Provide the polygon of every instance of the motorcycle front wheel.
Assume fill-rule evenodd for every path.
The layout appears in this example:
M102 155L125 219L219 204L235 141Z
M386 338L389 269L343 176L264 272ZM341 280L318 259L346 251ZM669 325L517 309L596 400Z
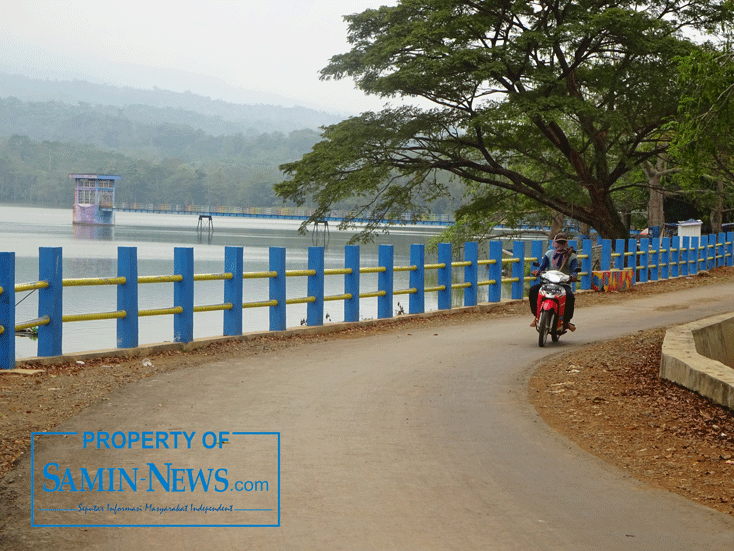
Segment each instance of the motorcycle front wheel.
M552 312L545 310L541 312L541 313L538 325L538 343L540 347L544 347L547 341L548 335L549 335L552 321Z

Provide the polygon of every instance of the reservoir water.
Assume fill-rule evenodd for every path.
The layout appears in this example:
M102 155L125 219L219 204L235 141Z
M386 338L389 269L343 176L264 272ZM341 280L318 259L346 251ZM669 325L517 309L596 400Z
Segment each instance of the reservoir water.
M137 246L139 275L173 275L174 247L194 247L194 273L224 273L224 246L242 246L244 250L244 272L268 271L268 249L272 246L286 247L287 270L307 269L308 246L326 244L325 268L344 268L344 246L355 233L331 228L329 234L299 235L297 231L300 221L213 216L214 233L197 231L197 215L117 212L114 227L73 226L71 209L54 209L0 205L0 251L16 253L16 283L38 281L38 247L62 247L64 278L95 277L112 277L117 275L117 247L122 246ZM361 266L377 266L378 244L394 244L394 266L408 266L410 244L427 242L442 229L435 226L405 226L391 229L389 235L379 234L373 244L361 245ZM63 353L116 347L116 320L101 320L63 323ZM116 310L116 287L112 286L64 287L64 314L109 312ZM173 316L140 317L140 345L173 340ZM140 309L173 307L173 284L144 284L139 287ZM194 314L194 334L195 338L222 335L222 312L203 312ZM223 281L197 281L195 285L195 305L221 304L223 300ZM16 293L16 324L38 317L37 293ZM245 332L268 330L268 307L244 310L243 325ZM244 284L244 302L268 300L268 281L245 279ZM16 358L37 356L37 343L26 337L16 337ZM307 277L294 277L287 280L287 294L289 298L306 296ZM306 304L298 304L287 307L287 327L298 326L306 316ZM364 319L377 318L377 298L365 298L360 301L360 316ZM343 301L325 303L325 312L333 322L343 321ZM325 295L343 294L343 276L327 276ZM377 291L377 274L362 274L361 292ZM408 272L396 272L394 284L395 290L408 288ZM426 310L437 310L437 295L429 292L426 296ZM399 301L407 311L408 296L395 296L394 305L397 311ZM435 255L426 254L426 263L436 262ZM480 300L486 300L486 287L480 290Z

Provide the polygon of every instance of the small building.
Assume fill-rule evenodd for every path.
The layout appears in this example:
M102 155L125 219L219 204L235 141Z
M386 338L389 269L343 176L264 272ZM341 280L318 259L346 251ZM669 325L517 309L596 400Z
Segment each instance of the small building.
M102 225L109 226L114 225L115 182L121 178L119 176L111 175L70 174L69 178L75 180L75 194L73 212L73 224L94 225Z

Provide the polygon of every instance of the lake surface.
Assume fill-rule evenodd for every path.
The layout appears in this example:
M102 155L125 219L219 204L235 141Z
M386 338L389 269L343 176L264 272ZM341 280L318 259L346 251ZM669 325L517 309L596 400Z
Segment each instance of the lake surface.
M197 232L198 216L178 214L116 213L115 227L105 228L72 225L72 209L54 209L0 205L0 251L16 253L16 283L38 281L38 247L62 247L63 278L117 276L117 247L122 246L137 246L139 275L173 275L174 247L194 247L194 273L224 273L224 246L242 246L244 250L244 272L268 271L269 246L285 247L287 270L307 269L308 246L324 244L325 234L301 236L297 232L300 221L227 217L213 216L214 233ZM378 244L394 244L394 266L409 266L410 243L425 243L442 229L434 226L407 226L392 229L389 235L379 235L374 244L361 245L361 266L378 266ZM116 347L116 320L63 323L63 353ZM64 314L109 312L116 310L116 287L112 286L64 287ZM173 340L173 316L140 317L140 345ZM173 284L142 284L139 288L140 309L173 307ZM344 246L355 232L337 230L333 225L327 237L325 255L325 268L344 268ZM222 335L222 312L204 312L194 314L194 336L198 338ZM223 300L223 281L195 283L195 305L222 304ZM37 292L16 294L16 324L38 317ZM268 307L244 310L243 325L245 332L267 330L269 326ZM244 302L268 300L268 280L244 280ZM307 277L289 277L287 281L287 298L306 297ZM16 337L16 358L37 356L37 343L25 337ZM306 316L306 304L287 306L287 327L298 326ZM364 319L377 318L377 298L367 298L360 301L360 316ZM343 294L343 276L328 276L326 280L326 295ZM325 303L325 312L334 322L343 320L343 301ZM377 274L361 274L361 292L377 291ZM409 272L396 272L393 285L396 290L408 288ZM426 297L426 310L437 310L437 293L428 293ZM395 311L400 301L407 312L408 296L395 296ZM486 286L480 289L480 300L486 300ZM427 255L426 263L436 262L435 256ZM460 305L460 293L454 300ZM427 280L434 272L427 272Z

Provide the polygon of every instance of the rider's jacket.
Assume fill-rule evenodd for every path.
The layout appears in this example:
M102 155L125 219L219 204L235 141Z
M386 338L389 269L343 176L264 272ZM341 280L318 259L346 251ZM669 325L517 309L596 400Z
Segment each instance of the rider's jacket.
M560 271L567 275L575 274L578 267L577 256L573 248L569 248L567 252L562 265L560 268L553 267L550 269L555 269ZM541 272L546 270L553 266L552 261L553 255L557 253L554 249L550 249L544 256L538 269Z

